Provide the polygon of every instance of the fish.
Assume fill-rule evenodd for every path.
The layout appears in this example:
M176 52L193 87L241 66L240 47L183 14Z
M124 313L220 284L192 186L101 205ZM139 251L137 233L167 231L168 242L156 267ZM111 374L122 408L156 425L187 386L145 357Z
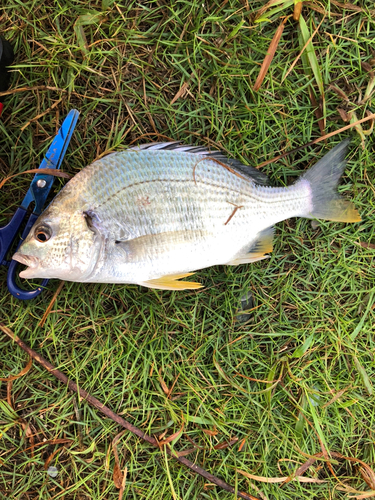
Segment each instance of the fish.
M188 146L177 143L151 143L112 153L84 168L69 181L40 216L12 259L29 266L19 274L21 278L56 278L75 282L114 283L136 284L152 288L171 290L199 289L203 284L185 279L198 270L217 265L236 265L252 263L269 257L273 244L274 224L292 217L332 220L342 222L359 222L361 218L353 203L340 196L337 187L346 165L345 159L350 141L349 137L337 145L313 166L302 174L294 184L286 187L271 187L267 175L257 169L202 146Z

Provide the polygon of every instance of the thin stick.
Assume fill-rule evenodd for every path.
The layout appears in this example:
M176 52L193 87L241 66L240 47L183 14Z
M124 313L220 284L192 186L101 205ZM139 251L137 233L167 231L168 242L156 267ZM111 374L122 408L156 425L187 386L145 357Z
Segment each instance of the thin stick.
M227 225L233 217L237 211L239 209L243 207L244 206L236 206L227 220L224 225Z
M301 51L297 57L294 61L285 75L282 80L281 83L285 80L292 70L302 55L303 53L318 31L326 16L325 12L324 16L316 29L307 41L303 47ZM295 6L300 5L302 6L302 2L297 3L299 4L295 4Z
M61 89L57 87L54 87L42 85L38 85L38 86L27 87L23 87L10 90L6 91L0 92L0 96L3 96L15 94L20 92L38 90L50 90L63 92L67 92L67 90Z
M49 372L70 388L73 392L78 393L81 398L84 399L102 413L129 431L160 450L159 442L153 437L145 433L118 415L82 388L78 388L77 384L70 380L66 375L61 372L50 363L24 343L21 339L0 321L0 329L26 352ZM233 494L236 494L238 498L242 498L246 500L261 500L245 492L236 491L235 488L213 475L184 457L178 456L168 447L166 447L167 454L196 473L200 475L210 482Z
M49 304L43 316L38 325L40 327L44 327L45 321L46 323L47 318L50 313L55 302L65 283L65 281L61 281L58 287Z
M364 118L346 126L336 131L330 133L324 136L318 138L302 146L300 146L287 152L277 156L260 164L256 168L258 169L268 164L272 163L293 153L312 145L316 144L342 132L352 128L359 124L375 118L375 113L374 113Z
M39 119L44 116L56 107L57 107L62 100L63 99L62 97L55 102L46 110L42 113L36 116L23 125L20 130L23 131L33 122L38 120Z
M0 185L0 189L3 187L6 182L15 177L21 175L25 174L36 173L50 175L58 177L70 179L71 177L70 175L66 173L56 169L48 168L41 169L37 168L39 169L32 169L22 172L17 173L10 176L1 180Z

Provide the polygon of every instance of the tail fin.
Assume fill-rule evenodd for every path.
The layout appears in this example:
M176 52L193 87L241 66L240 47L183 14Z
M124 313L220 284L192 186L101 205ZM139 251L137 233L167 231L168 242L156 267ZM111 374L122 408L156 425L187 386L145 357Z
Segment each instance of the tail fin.
M335 147L329 152L300 178L297 182L304 182L308 181L312 197L312 211L308 214L303 216L310 218L318 218L343 222L356 222L361 220L360 216L353 203L342 198L338 193L336 189L338 185L340 178L344 171L346 164L345 157L347 153L350 140L349 138L343 141Z

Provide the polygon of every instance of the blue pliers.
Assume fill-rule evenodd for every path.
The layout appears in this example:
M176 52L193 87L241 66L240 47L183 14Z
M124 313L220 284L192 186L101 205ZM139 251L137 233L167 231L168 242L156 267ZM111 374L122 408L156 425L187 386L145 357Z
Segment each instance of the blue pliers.
M17 248L27 236L34 223L41 213L54 180L54 176L48 175L41 173L37 173L34 177L24 199L21 204L17 209L10 222L5 226L0 228L0 265L8 266L7 281L7 285L10 292L14 297L24 300L28 300L34 298L40 294L48 282L46 278L36 290L25 290L19 287L16 283L16 268L18 264L15 260L7 261L6 257L15 239L19 233L21 226L27 215L27 209L32 202L35 202L35 207L28 219ZM69 112L38 169L48 168L59 169L76 125L80 113L74 109Z

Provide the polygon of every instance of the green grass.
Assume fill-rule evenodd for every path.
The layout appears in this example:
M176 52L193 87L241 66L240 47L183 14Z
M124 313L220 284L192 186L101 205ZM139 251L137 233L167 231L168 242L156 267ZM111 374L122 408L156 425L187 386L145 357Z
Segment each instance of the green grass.
M240 489L261 496L250 484L255 484L268 499L340 499L349 497L321 459L304 475L327 480L325 484L291 482L285 485L259 483L236 473L236 469L259 476L276 477L288 475L324 446L330 451L357 458L375 468L374 427L374 397L371 382L375 375L374 305L374 249L361 247L360 242L374 243L374 136L368 136L364 150L356 133L340 191L354 201L363 218L357 225L321 221L315 229L308 220L289 220L277 225L274 249L271 259L251 265L212 268L196 273L206 288L198 292L164 292L132 286L65 284L43 329L37 326L59 282L52 280L46 293L31 302L20 302L7 293L4 268L0 270L0 320L84 389L149 434L171 434L186 425L174 448L178 450L199 446L188 458ZM103 9L99 2L6 0L1 9L2 34L14 44L16 55L11 89L25 88L9 95L0 124L0 176L6 176L38 166L63 117L74 107L80 110L80 119L62 168L73 175L106 151L125 148L133 141L177 139L187 143L216 145L251 166L319 137L320 132L308 92L310 83L320 95L312 73L307 71L302 58L282 84L283 77L300 52L299 25L289 18L273 61L258 94L251 90L281 16L292 13L292 6L271 18L273 22L255 23L254 11L265 3L259 1L163 2L107 2ZM0 498L28 499L118 499L112 476L114 464L112 440L122 429L75 396L36 363L26 375L14 381L8 396L13 406L0 405ZM364 10L346 10L325 0L315 5L328 13L313 42L325 91L326 133L344 126L336 107L355 111L358 119L375 110L374 96L359 105L372 76L361 67L361 62L375 63L375 25L372 1L352 1ZM126 432L117 444L121 466L128 468L124 499L230 499L234 496L208 484L181 466ZM347 135L343 134L263 167L275 185L286 185ZM23 198L32 177L23 175L7 183L0 192L0 225L5 223ZM16 374L27 364L27 356L5 336L0 335L0 377ZM339 481L361 491L369 491L355 463L335 459L332 466ZM236 321L241 298L248 290L253 294L255 307L247 324ZM303 15L310 34L321 21L322 14L304 6ZM33 456L21 422L28 423L37 445ZM60 470L56 478L49 477L44 468L45 460L56 452L49 464ZM233 447L217 450L215 444L238 437ZM185 96L170 104L184 82L189 82ZM175 384L170 399L163 393L159 372L168 388ZM333 84L348 95L347 103L328 87ZM7 401L7 383L0 382L0 400ZM282 378L275 387L245 377L266 381ZM55 194L66 181L55 179ZM20 128L41 113L46 113L24 129ZM72 440L63 444L52 444L55 439ZM87 18L87 9L100 12ZM203 432L216 429L216 437Z

